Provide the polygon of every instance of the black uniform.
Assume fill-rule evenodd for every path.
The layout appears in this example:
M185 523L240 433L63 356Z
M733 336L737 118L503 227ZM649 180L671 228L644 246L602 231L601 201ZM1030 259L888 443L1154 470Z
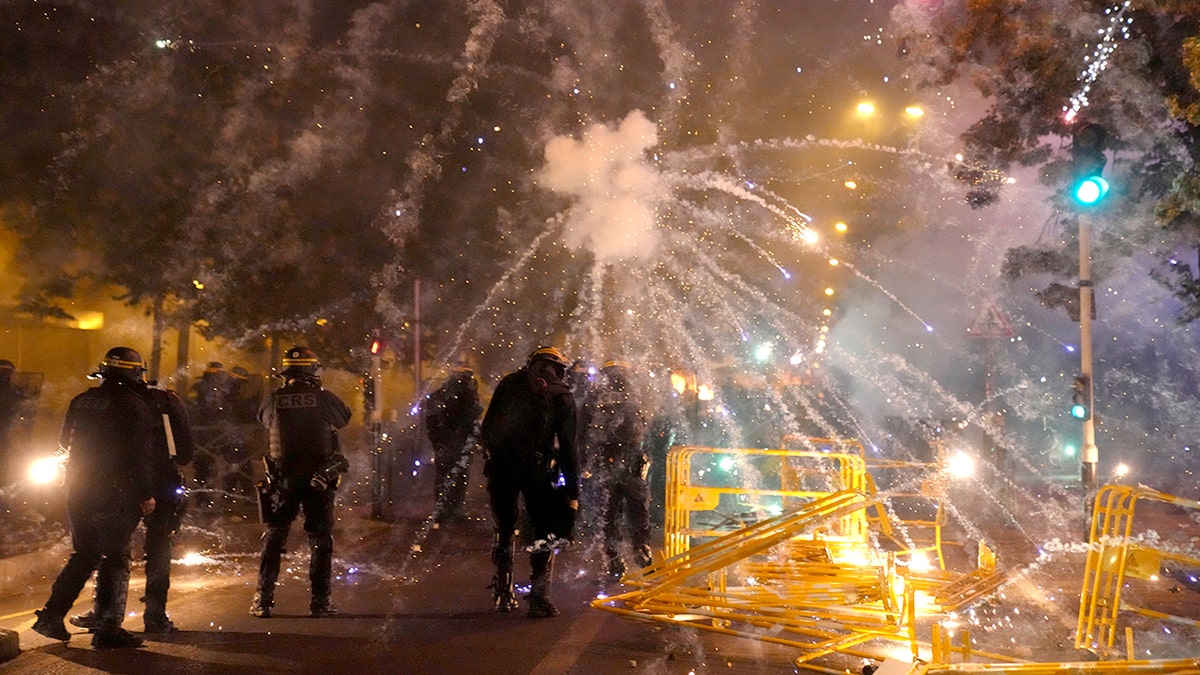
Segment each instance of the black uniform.
M175 392L147 386L142 393L151 414L151 431L153 479L153 489L156 506L154 511L143 518L146 530L145 541L146 608L145 619L148 628L170 629L165 610L170 582L170 565L172 554L172 539L179 527L186 507L186 495L179 467L191 462L194 452L189 419L184 402Z
M149 433L151 421L149 411L139 392L143 385L136 381L113 377L74 398L69 405L59 439L60 445L70 451L67 466L67 503L74 551L52 586L51 595L43 609L38 612L39 622L61 622L92 573L98 569L96 585L96 609L99 620L98 636L120 633L124 615L130 568L130 537L142 515L139 504L153 497Z
M166 604L170 581L170 565L172 554L172 538L180 525L185 509L186 493L178 466L188 464L193 456L194 448L185 404L174 392L136 383L140 386L139 390L150 415L151 472L152 490L156 505L154 510L142 518L146 531L144 540L146 585L144 623L147 632L172 632L175 627L166 614ZM94 607L90 613L71 617L71 624L95 630L100 624L99 607Z
M455 373L438 389L428 396L424 408L424 422L434 453L435 473L436 517L438 521L461 519L464 515L472 446L482 408L475 378L471 371L464 370Z
M497 568L497 609L510 610L514 533L518 519L518 495L523 496L535 540L545 541L552 535L569 538L573 517L563 501L579 499L579 475L576 445L576 408L565 379L565 363L556 374L543 367L544 361L537 360L502 379L495 391L481 426L482 441L487 451L485 472L495 524L494 561ZM556 614L548 600L553 550L537 547L536 541L530 559L532 571L531 616L540 605ZM554 489L561 476L561 487Z
M311 553L309 574L312 594L310 610L315 616L331 613L331 573L336 480L324 487L313 485L314 475L330 466L336 466L339 474L348 468L348 463L338 451L336 430L345 426L351 418L351 410L336 395L322 388L317 376L290 377L284 386L274 391L259 413L259 419L270 432L270 479L280 491L281 505L264 533L256 595L251 609L257 616L269 616L283 552L291 525L302 508L304 513L304 529L308 535Z
M600 506L598 520L603 529L605 555L609 574L619 578L625 570L620 551L622 543L627 537L638 566L645 566L651 563L650 549L649 490L647 480L648 459L643 448L646 426L639 401L621 370L605 367L601 382L590 391L581 414L581 419L586 467L596 485L596 497ZM623 529L627 517L629 528Z
M12 467L13 444L12 440L17 421L21 414L26 395L23 389L14 382L15 368L9 360L0 360L0 487L5 486L15 481L16 474Z

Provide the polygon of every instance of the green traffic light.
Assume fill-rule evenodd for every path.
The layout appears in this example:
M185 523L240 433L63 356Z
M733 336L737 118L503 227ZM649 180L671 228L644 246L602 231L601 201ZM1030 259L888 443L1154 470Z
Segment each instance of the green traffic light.
M1097 176L1091 176L1084 179L1077 184L1075 190L1075 198L1080 204L1087 205L1094 205L1103 199L1109 190L1109 184L1103 177Z
M1086 406L1080 403L1075 403L1070 409L1071 416L1078 419L1087 419L1087 410Z

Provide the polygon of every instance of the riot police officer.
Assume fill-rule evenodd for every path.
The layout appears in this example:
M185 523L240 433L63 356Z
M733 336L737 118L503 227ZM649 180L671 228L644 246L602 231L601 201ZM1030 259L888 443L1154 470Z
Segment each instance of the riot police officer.
M433 447L435 470L435 518L440 523L464 519L472 449L482 408L474 373L469 367L459 366L454 369L444 384L427 397L423 412L427 434Z
M614 360L604 364L599 382L590 391L580 416L586 469L598 483L597 496L600 502L599 520L603 527L604 549L608 574L615 579L620 578L626 569L621 550L627 539L637 565L643 568L652 562L650 542L649 491L647 480L648 458L643 449L646 427L640 401L630 381L630 365L624 361ZM627 518L629 527L623 527Z
M130 539L139 519L154 510L149 433L150 413L140 393L145 365L139 353L125 346L108 350L98 371L103 383L86 391L70 401L58 442L68 453L66 483L73 552L53 584L49 599L38 614L32 629L45 636L66 642L71 638L62 621L93 571L97 571L96 606L100 622L91 643L96 648L141 646L142 640L122 628L130 569Z
M513 592L513 541L518 518L518 496L523 496L535 542L531 550L531 591L528 597L528 616L534 619L559 615L549 596L555 550L552 538L570 538L579 496L578 459L576 449L576 407L565 379L568 363L560 351L552 347L544 347L533 351L524 367L504 377L496 388L481 426L482 441L487 453L485 468L495 528L493 555L496 571L493 583L495 609L506 613L518 607ZM560 479L562 484L558 490L555 485Z
M277 508L267 509L256 592L250 610L252 616L270 618L281 558L292 523L302 508L311 552L309 575L311 586L310 616L325 617L337 613L331 602L334 509L338 482L348 467L347 459L339 453L336 431L350 422L351 410L336 395L323 389L320 376L321 364L313 351L304 346L293 346L283 355L280 375L286 383L272 393L259 412L259 419L269 431L268 479L278 498Z
M166 605L169 588L173 538L181 523L186 505L186 493L179 467L189 463L195 453L186 405L180 397L172 391L159 388L152 383L139 389L150 413L150 441L152 448L152 471L153 491L156 507L150 514L143 517L146 584L144 622L145 631L149 633L170 633L176 629L166 612ZM95 606L91 612L69 618L73 625L94 630L99 627L100 610Z

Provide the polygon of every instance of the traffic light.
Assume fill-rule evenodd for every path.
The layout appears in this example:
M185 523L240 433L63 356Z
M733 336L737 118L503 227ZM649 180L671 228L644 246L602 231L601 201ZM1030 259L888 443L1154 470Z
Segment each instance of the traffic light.
M1072 404L1070 408L1070 415L1076 419L1085 420L1091 417L1091 386L1090 377L1086 375L1078 375L1074 378L1072 394Z
M1109 191L1109 184L1102 175L1107 162L1104 150L1107 139L1107 130L1098 124L1085 122L1076 125L1072 132L1072 143L1073 177L1071 193L1076 202L1084 206L1093 206L1102 201Z
M388 347L387 341L382 335L382 331L376 330L371 333L371 341L369 347L370 354L373 356L380 356Z

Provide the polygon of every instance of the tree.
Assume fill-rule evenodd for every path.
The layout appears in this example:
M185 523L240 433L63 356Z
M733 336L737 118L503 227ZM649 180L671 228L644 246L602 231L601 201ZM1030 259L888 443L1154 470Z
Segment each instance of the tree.
M989 101L989 109L962 137L970 164L1004 172L1014 165L1043 167L1042 178L1058 192L1068 184L1070 126L1084 119L1107 128L1115 161L1109 163L1116 203L1097 249L1120 255L1137 248L1155 250L1162 263L1149 271L1185 303L1179 319L1185 322L1200 318L1200 288L1193 265L1171 254L1181 247L1196 251L1200 229L1200 178L1196 163L1200 156L1200 6L1185 0L1154 0L1135 4L1082 0L1013 3L1000 0L975 0L971 2L922 3L910 2L899 5L893 15L913 80L921 87L939 87L954 82L969 82ZM1055 276L1071 277L1075 228L1068 223L1055 251L1048 247L1009 251L1005 273L1012 278L1045 270L1046 257L1059 252ZM1001 184L983 185L984 199L979 199L980 185L972 182L967 200L982 206L992 201ZM1051 287L1040 294L1046 299L1062 296Z

